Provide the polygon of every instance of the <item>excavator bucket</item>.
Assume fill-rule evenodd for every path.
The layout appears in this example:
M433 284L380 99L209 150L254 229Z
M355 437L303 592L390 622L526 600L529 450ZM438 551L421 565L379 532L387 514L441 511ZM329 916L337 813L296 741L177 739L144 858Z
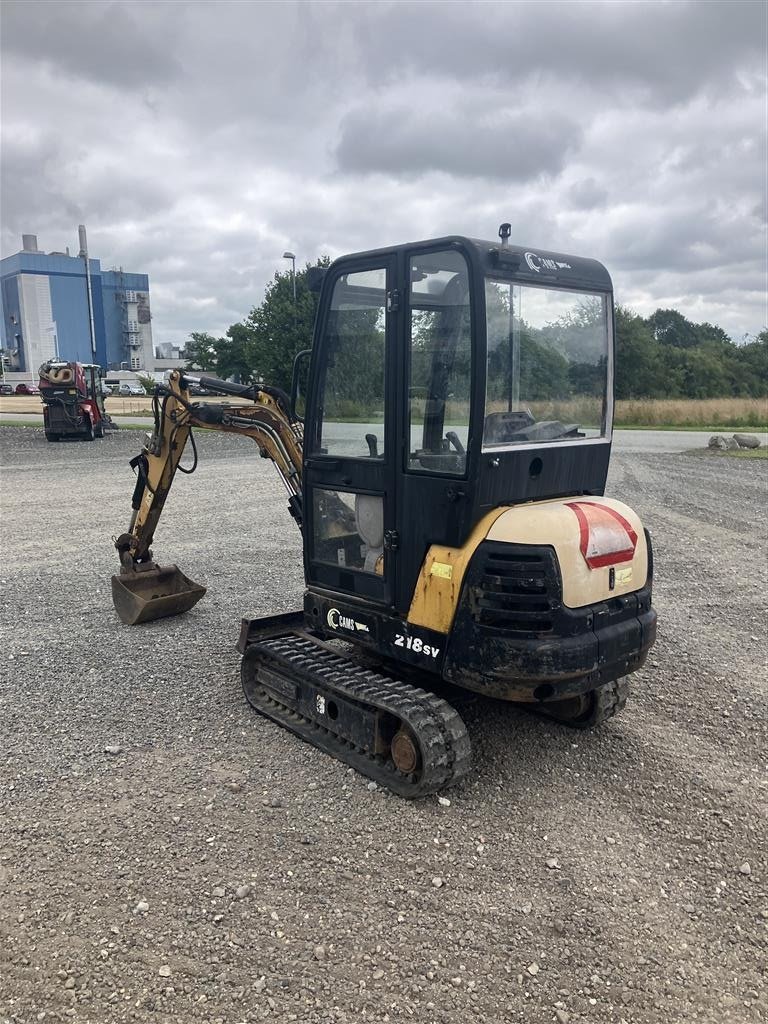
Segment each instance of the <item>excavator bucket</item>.
M192 581L180 571L176 564L147 570L112 576L112 588L113 602L119 617L125 624L132 625L181 614L191 609L206 594L206 588Z

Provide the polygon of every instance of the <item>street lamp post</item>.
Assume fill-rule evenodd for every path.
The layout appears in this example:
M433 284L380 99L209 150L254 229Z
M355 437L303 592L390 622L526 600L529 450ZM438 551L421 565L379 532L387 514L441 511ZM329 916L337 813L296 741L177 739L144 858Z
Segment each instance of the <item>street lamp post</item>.
M294 329L297 325L297 305L296 282L296 257L294 253L289 251L285 251L282 258L291 260L292 264L292 289L294 313Z

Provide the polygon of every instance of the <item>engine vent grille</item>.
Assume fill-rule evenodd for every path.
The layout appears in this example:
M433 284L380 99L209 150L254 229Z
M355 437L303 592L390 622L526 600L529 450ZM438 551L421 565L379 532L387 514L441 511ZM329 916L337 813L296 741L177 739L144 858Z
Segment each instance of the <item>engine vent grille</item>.
M470 591L470 602L473 618L481 626L512 632L538 634L552 632L556 613L560 606L560 584L558 567L551 549L487 543L482 545L474 561Z

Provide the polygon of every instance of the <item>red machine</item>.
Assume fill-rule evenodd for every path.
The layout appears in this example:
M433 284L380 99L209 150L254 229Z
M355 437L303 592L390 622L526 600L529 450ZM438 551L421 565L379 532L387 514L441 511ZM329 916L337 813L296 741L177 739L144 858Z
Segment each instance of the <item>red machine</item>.
M48 441L58 441L65 438L93 441L95 437L104 437L105 425L111 426L111 422L105 411L101 380L103 372L99 364L83 364L75 362L48 361L40 366L39 373L39 382L43 408L45 434Z

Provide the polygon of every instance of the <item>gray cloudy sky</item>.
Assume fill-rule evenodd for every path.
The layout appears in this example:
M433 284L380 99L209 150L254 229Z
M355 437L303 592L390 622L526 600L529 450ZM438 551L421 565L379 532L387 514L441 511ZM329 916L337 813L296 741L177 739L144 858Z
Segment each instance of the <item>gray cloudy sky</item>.
M766 326L766 10L763 0L718 2L314 3L52 2L3 0L2 13L2 254L18 252L22 232L36 233L44 250L77 247L77 223L87 223L91 253L111 266L150 274L155 341L183 342L191 330L222 332L257 304L287 248L306 260L448 233L494 238L501 220L512 222L514 243L601 258L613 275L618 300L643 314L671 305L691 319L721 324L736 341Z

